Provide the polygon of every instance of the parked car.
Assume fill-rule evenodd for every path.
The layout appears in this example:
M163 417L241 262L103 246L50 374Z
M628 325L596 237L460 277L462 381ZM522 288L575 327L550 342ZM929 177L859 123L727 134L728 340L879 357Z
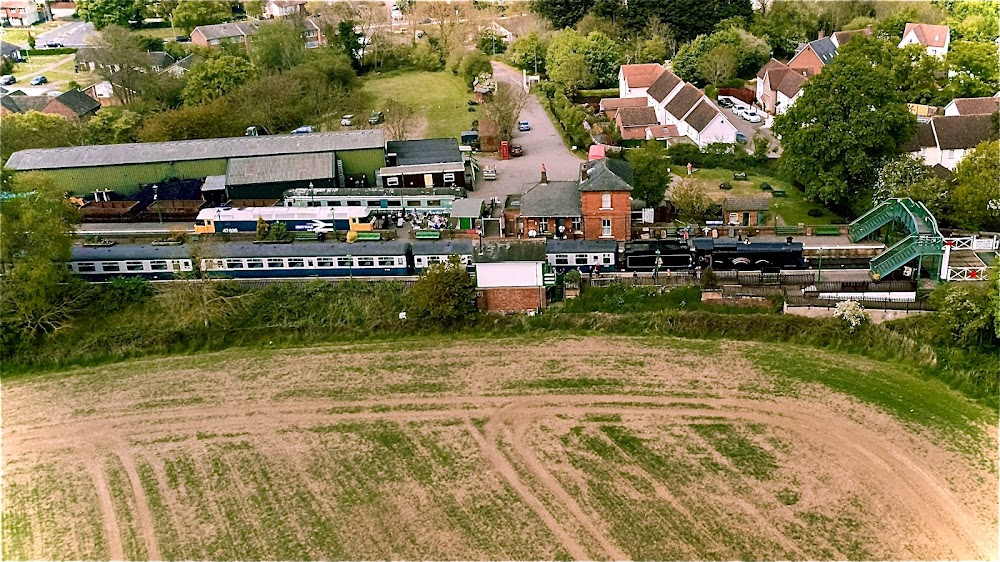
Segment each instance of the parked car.
M518 130L522 132L529 131L531 129L528 121L520 121L518 125Z
M341 126L352 126L353 124L354 115L343 115L341 121Z
M30 81L30 85L35 86L45 84L48 82L47 77L43 76L36 76Z
M724 96L720 96L718 99L718 105L724 108L731 108L735 106L734 102L731 98Z
M65 47L65 45L59 42L49 42L44 44L44 48L61 48Z
M742 117L747 121L751 123L759 123L762 121L762 117L752 108L745 111Z
M510 157L518 157L523 156L523 150L521 145L511 145L510 152Z
M3 75L0 79L0 85L11 85L16 83L16 78L12 75Z
M384 113L380 111L374 111L368 121L370 125L375 125L384 122Z
M311 133L315 132L315 128L310 125L305 125L292 130L290 134L302 134Z
M483 180L497 180L497 170L495 166L489 166L483 169Z
M46 96L51 97L56 97L61 96L63 92L56 90L51 90L47 92L46 91Z
M735 137L736 142L741 144L745 144L748 142L746 137L744 133L737 131Z

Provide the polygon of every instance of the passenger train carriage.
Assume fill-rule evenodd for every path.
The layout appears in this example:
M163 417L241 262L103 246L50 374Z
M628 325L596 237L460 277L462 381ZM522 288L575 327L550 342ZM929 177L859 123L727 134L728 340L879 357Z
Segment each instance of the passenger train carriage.
M141 277L152 280L173 279L179 274L191 274L194 270L189 248L182 246L124 245L85 247L74 246L71 251L71 259L67 266L72 273L90 281L104 281L116 277Z
M411 274L410 259L410 244L403 242L362 242L351 244L342 243L324 244L224 244L213 248L200 263L201 271L207 275L240 278L306 277L313 276L325 277L356 276L398 276Z
M238 208L227 207L223 208L205 208L197 214L195 233L221 234L226 233L256 232L258 220L262 219L269 224L280 222L285 224L288 231L327 233L335 231L360 230L371 230L375 226L366 207L333 208L329 207L252 207Z
M473 242L469 240L440 240L438 241L416 241L411 243L414 273L419 273L424 269L436 263L447 262L451 256L458 256L460 263L468 269L472 267Z
M617 242L609 240L557 240L553 239L546 242L546 253L547 261L559 274L574 269L585 271L592 271L595 266L599 266L601 270L610 271L615 269Z

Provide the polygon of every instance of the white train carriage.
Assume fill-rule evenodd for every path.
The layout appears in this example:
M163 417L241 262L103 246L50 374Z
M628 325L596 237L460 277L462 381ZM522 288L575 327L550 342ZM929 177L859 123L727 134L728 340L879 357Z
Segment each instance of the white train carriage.
M414 271L418 273L433 264L447 262L451 256L457 256L461 264L468 269L472 266L473 241L469 240L438 240L434 241L416 241L411 243Z
M617 242L609 240L557 240L553 239L546 242L546 253L547 261L557 272L562 273L574 269L585 271L589 270L597 266L606 271L615 269L616 263Z
M408 259L410 248L407 242L364 242L351 244L342 243L326 244L226 244L201 260L201 270L206 275L241 278L322 277L407 275L409 271Z
M164 246L125 244L117 244L110 246L73 246L67 267L72 273L90 281L104 281L117 277L141 277L152 280L172 279L182 275L190 275L194 273L193 261L187 248L183 246Z

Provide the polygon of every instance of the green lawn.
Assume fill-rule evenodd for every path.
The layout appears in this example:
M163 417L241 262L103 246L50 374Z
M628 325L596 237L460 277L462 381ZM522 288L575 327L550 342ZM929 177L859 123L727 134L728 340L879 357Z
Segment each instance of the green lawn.
M29 34L34 34L36 38L40 34L58 27L68 22L43 22L28 28L11 28L7 27L0 29L0 39L6 42L18 45L23 47L27 47Z
M469 112L467 102L472 99L472 95L461 79L449 72L405 72L401 73L390 73L365 79L362 92L366 94L365 105L352 112L357 116L367 118L373 109L380 109L386 100L393 99L413 107L421 120L426 122L426 130L420 131L419 137L428 138L453 137L458 138L461 132L471 128L471 122L480 117L480 112Z
M135 33L146 37L156 38L164 40L172 40L177 36L184 36L183 32L179 29L168 27L164 28L153 28L136 30Z
M787 225L795 225L799 223L810 225L829 225L836 216L820 205L807 201L800 191L787 182L776 178L748 173L748 181L733 181L733 171L725 169L699 169L690 176L702 181L710 198L719 203L726 197L747 197L771 194L760 189L760 183L767 182L775 189L785 190L786 198L772 198L770 208L771 217L777 216ZM719 184L725 181L731 182L733 189L727 191L719 189ZM819 217L812 217L807 214L810 209L820 209L824 214ZM684 178L685 170L679 167L676 171Z
M49 81L47 85L53 89L59 89L69 81L74 80L82 85L88 85L96 81L99 76L89 73L74 73L74 55L33 55L29 57L27 62L16 64L14 71L14 75L17 80L17 86L30 87L29 83L32 78L40 74L46 76Z

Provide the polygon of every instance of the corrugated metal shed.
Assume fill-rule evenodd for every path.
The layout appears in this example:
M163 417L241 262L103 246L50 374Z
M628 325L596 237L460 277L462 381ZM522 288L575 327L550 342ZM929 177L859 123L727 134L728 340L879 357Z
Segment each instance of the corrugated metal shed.
M102 145L48 149L30 149L14 153L7 162L6 167L16 170L35 170L186 161L265 156L283 154L299 154L345 150L384 149L384 137L381 128L343 132L317 133L302 135L285 135L207 139L153 143Z
M230 159L226 176L226 186L232 186L269 183L330 179L334 177L334 164L332 151L306 154L291 154Z
M455 200L452 205L450 216L453 218L478 218L482 216L482 210L486 200L479 198L464 198Z

